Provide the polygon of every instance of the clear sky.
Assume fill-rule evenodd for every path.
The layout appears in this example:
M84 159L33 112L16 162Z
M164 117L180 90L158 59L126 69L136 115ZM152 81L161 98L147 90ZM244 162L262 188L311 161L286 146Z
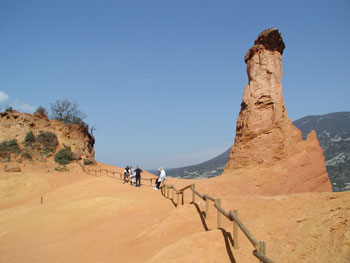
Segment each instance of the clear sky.
M96 126L95 137L96 160L120 166L140 164L141 168L176 167L194 164L207 160L223 152L233 144L235 133L235 125L239 112L244 87L247 83L246 66L243 58L260 32L269 27L277 27L280 31L287 46L283 54L283 90L288 116L293 120L309 115L314 115L350 110L350 64L350 0L247 1L225 0L127 0L123 1L59 0L0 0L0 108L10 106L22 112L32 112L40 105L48 109L58 99L76 100L87 117L86 122Z

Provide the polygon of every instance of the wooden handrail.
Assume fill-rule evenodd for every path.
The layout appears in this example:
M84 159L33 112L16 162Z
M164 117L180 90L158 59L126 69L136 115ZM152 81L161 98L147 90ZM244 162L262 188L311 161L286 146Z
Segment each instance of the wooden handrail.
M267 263L274 263L274 261L273 261L264 255L259 252L258 250L254 250L253 253L253 255L262 261L262 262Z
M215 203L214 202L214 207L222 214L228 219L228 220L233 221L229 213L228 213L222 208Z
M206 200L206 204L208 199L214 202L214 206L218 211L218 227L221 227L221 220L219 214L223 214L227 219L234 222L242 231L247 238L251 243L255 249L253 252L254 257L255 256L263 262L266 263L273 263L273 261L257 250L261 249L259 243L247 228L240 220L234 211L230 210L230 212L229 213L224 210L220 205L220 199L217 199L207 194L203 195L199 192L192 186L194 185L189 185L179 190L178 190L172 185L169 187L175 190L177 194L183 194L183 191L189 188L191 188L192 192L201 198L202 200ZM238 241L236 237L235 242L239 242ZM237 232L236 234L235 232L235 236L237 237ZM238 248L238 246L235 247Z
M208 199L214 202L216 202L216 199L212 197L207 194L203 195L203 197L204 201L206 199Z
M259 249L259 242L255 239L251 233L247 228L240 220L232 210L229 213L232 218L237 224L238 226L242 231L248 239L256 249Z
M204 200L204 199L203 195L199 193L199 192L194 189L192 189L193 192L203 200Z
M188 189L191 188L192 185L189 185L179 190L180 192L184 192L183 191Z

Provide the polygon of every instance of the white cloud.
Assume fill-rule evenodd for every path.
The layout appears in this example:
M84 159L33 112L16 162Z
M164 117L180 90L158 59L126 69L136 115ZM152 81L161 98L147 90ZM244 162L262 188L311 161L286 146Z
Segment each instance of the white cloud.
M1 91L0 92L0 103L2 103L8 101L6 107L11 106L12 108L21 112L25 112L32 113L38 108L35 106L33 106L27 103L24 103L22 102L17 99L13 101L12 99L11 101L9 97L5 92Z
M6 92L0 91L0 103L5 101L9 100L9 96L5 93Z
M36 109L38 107L30 105L26 103L23 103L18 100L16 100L12 105L13 108L17 110L22 112L26 112L33 113Z

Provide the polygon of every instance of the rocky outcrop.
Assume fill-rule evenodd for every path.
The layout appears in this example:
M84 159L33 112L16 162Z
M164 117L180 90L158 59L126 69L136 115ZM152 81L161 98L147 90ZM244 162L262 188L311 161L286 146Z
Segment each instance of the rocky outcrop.
M95 139L89 132L86 127L83 127L76 124L71 124L69 125L56 120L49 120L46 115L24 113L20 113L16 111L7 111L0 114L0 143L8 141L15 140L21 149L19 150L24 150L25 140L29 132L32 132L34 137L38 137L41 133L45 133L49 132L54 134L57 138L57 146L54 145L53 153L54 153L66 147L70 147L74 155L77 159L84 158L94 159L94 145ZM51 157L47 155L43 157Z
M6 164L4 168L5 172L21 172L21 170L20 166L16 163L10 163Z
M239 116L237 121L235 143L231 150L229 159L224 171L224 175L234 174L239 170L241 174L249 174L248 170L259 168L265 178L255 178L261 181L257 191L266 194L281 194L314 191L332 191L326 168L322 149L319 144L315 132L310 133L307 140L303 141L301 133L287 116L283 96L281 83L282 73L282 55L285 45L278 29L271 28L264 31L259 35L253 47L249 49L244 59L247 64L248 84L245 88ZM261 171L265 169L267 172Z

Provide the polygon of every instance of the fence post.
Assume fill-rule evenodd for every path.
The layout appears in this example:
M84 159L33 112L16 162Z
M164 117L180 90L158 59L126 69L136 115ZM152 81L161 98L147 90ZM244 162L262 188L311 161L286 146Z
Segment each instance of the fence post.
M238 243L238 225L234 220L233 222L233 234L234 246L233 244L234 249L238 249L239 248ZM238 212L239 211L235 210L232 212L237 216L238 216Z
M195 184L192 184L192 189L191 187L192 191L192 202L194 205L195 201L195 192L192 190L195 190Z
M205 198L206 203L206 207L205 218L208 219L209 207L209 202L208 198Z
M179 196L180 192L176 192L177 196L177 207L179 204Z
M219 210L217 210L217 228L221 228L221 214ZM218 207L221 207L221 199L216 199L216 203Z
M259 241L259 251L262 255L266 256L266 242L264 241ZM260 260L260 263L262 263L264 262Z
M172 188L172 198L174 201L174 193L175 191L173 187ZM172 186L173 186L173 185L172 184Z
M41 196L41 204L43 204L43 196Z
M182 201L182 205L184 205L184 191L181 191Z

